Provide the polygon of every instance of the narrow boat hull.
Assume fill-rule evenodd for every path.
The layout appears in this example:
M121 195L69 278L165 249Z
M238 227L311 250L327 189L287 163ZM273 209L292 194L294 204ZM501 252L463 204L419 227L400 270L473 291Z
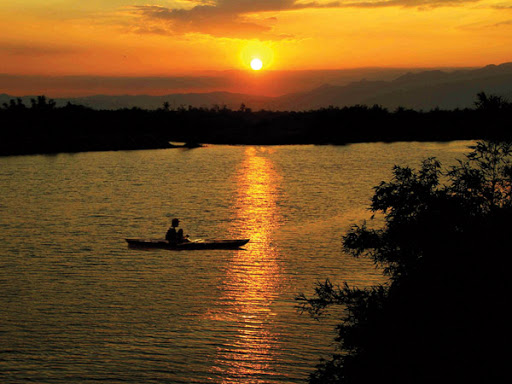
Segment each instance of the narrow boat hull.
M194 240L187 242L176 244L172 244L164 239L126 239L129 246L135 248L154 248L176 250L191 250L214 249L237 249L248 243L250 239L220 240Z

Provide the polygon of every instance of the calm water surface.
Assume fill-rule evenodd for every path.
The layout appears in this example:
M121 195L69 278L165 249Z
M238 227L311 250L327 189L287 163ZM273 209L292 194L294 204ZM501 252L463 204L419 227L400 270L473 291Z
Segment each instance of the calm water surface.
M296 312L294 298L298 292L311 293L316 282L327 278L364 287L382 281L381 275L368 260L354 259L341 253L341 235L353 224L370 216L367 209L374 185L390 177L393 164L418 166L420 159L435 155L447 165L462 157L470 142L454 142L445 144L431 143L360 144L341 147L323 146L236 147L214 146L192 150L167 150L89 153L0 158L0 382L5 383L296 383L303 382L320 357L331 353L334 318L318 322ZM244 250L191 251L137 250L126 247L125 237L162 237L174 216L180 218L185 231L195 238L251 238Z

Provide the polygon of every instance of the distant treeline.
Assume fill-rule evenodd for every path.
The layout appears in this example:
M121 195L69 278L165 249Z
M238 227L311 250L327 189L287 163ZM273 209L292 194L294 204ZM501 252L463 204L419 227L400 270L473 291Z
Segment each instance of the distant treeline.
M0 107L0 155L139 149L169 148L172 141L195 143L236 144L333 144L340 145L348 143L386 141L437 141L491 139L512 139L512 104L501 97L479 93L475 102L475 108L469 109L418 111L401 108L391 111L377 105L371 107L362 105L341 108L331 107L302 112L270 111L266 110L254 111L242 104L237 111L220 106L209 108L185 108L171 109L168 103L156 110L144 110L139 108L112 110L95 110L84 106L69 104L63 107L56 107L55 102L43 95L31 100L31 105L27 106L19 99L12 100Z

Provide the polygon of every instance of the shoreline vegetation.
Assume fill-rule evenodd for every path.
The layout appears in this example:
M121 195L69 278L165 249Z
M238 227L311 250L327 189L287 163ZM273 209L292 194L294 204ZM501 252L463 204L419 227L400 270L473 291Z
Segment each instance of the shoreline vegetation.
M369 207L373 214L383 215L383 225L371 220L353 226L343 237L343 249L349 256L369 258L382 271L388 282L365 288L335 284L327 280L316 285L314 295L297 295L298 307L318 319L335 307L343 309L336 328L333 354L319 363L309 379L309 384L359 384L374 383L395 384L452 382L457 383L505 383L510 375L506 359L508 348L505 336L509 330L507 311L509 298L509 272L505 265L509 255L510 225L512 218L512 142L479 141L463 161L445 171L439 161L434 158L425 159L419 169L395 166L391 180L381 182L376 188Z
M474 108L449 110L434 109L429 111L423 111L401 108L391 111L378 105L370 106L330 107L302 112L261 110L255 112L242 103L238 110L231 110L224 106L215 106L208 108L182 107L172 110L168 102L155 111L137 108L113 110L96 110L80 105L68 104L63 107L57 107L55 101L44 96L32 99L29 107L19 99L13 99L0 107L0 156L122 150L159 149L178 147L170 142L183 142L188 147L196 147L199 143L210 144L247 145L326 144L339 145L364 142L481 140L485 139L506 140L512 139L512 104L500 96L488 95L482 92L477 95Z

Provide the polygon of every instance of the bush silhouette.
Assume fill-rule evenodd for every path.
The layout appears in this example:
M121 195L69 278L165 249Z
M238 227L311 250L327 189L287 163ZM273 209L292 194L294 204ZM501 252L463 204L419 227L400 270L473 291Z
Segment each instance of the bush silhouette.
M395 167L393 179L376 187L371 206L371 211L384 214L385 224L383 228L371 228L367 222L352 228L343 238L345 250L356 257L370 257L389 278L388 284L362 289L347 286L335 286L329 281L317 285L315 295L309 298L302 294L297 298L302 309L317 317L333 305L342 305L346 313L337 328L337 351L330 360L324 360L310 378L310 383L428 383L448 380L452 382L504 382L507 365L505 361L507 325L508 275L505 263L510 253L510 224L512 217L510 143L479 142L465 160L446 172L442 172L440 163L434 159L426 159L418 171L405 167ZM446 177L446 185L439 181Z

